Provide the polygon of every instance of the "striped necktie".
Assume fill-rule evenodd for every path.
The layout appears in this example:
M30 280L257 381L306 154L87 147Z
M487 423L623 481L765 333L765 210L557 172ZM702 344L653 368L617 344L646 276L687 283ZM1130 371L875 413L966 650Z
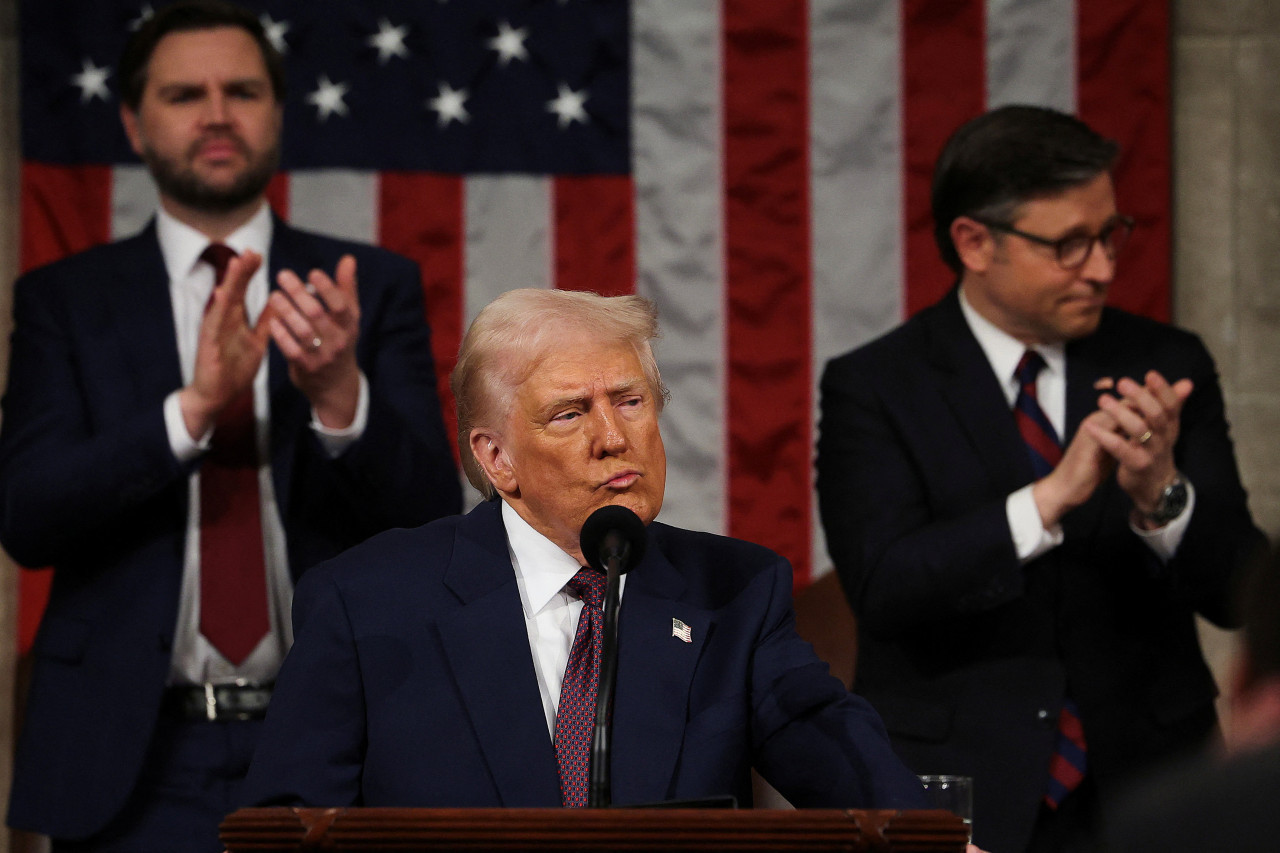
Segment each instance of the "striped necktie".
M1015 417L1037 478L1044 477L1054 469L1062 457L1062 446L1056 432L1039 405L1036 385L1038 374L1046 366L1043 357L1034 350L1027 349L1014 372L1020 388L1013 408ZM1044 797L1045 804L1054 810L1083 780L1087 767L1086 744L1077 704L1069 697L1065 697L1058 721L1054 753L1050 761L1048 785Z
M595 709L603 642L603 604L606 588L606 575L598 570L583 566L566 585L567 589L582 600L583 604L562 684L555 724L554 743L557 755L563 804L568 807L586 807L588 802L591 742L595 719Z
M1019 431L1026 445L1037 479L1044 477L1054 469L1062 457L1061 443L1054 428L1039 405L1036 385L1038 374L1046 366L1043 358L1036 350L1027 349L1014 372L1019 388L1014 405L1014 413Z

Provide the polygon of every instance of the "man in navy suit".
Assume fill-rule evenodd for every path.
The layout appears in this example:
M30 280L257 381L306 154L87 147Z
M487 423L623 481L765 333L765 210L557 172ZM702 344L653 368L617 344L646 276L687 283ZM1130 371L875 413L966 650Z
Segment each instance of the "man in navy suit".
M628 804L728 795L750 804L752 766L797 806L864 807L921 806L921 786L890 750L880 719L865 701L849 694L794 630L789 563L761 546L655 522L664 496L666 461L658 420L666 397L650 345L658 323L648 300L559 291L515 290L502 295L479 314L466 335L453 378L465 468L472 483L489 499L467 515L377 537L312 571L299 587L294 610L296 642L285 664L246 785L247 803L326 806L551 807L575 803L574 773L559 771L574 740L564 725L573 642L590 614L574 583L585 572L579 532L591 512L611 503L629 508L647 525L645 556L623 579L612 725L612 802Z
M417 268L409 261L380 250L296 231L272 216L263 195L278 162L283 90L281 63L254 14L218 2L166 6L134 33L119 69L126 132L160 189L156 221L134 238L93 249L29 274L15 288L15 327L0 446L0 539L18 563L53 567L52 595L33 650L33 675L16 757L9 817L11 826L52 835L54 851L220 851L215 827L236 802L278 666L292 640L288 616L294 581L306 568L390 527L415 525L459 510L460 486L442 421ZM241 457L216 465L240 471L231 487L209 492L223 425L241 402ZM241 546L226 570L257 569L243 580L213 566L212 548ZM241 526L210 527L234 516ZM215 242L232 251L205 255Z
M1193 614L1229 625L1229 591L1237 570L1264 541L1251 520L1236 466L1213 361L1196 336L1103 305L1130 222L1117 208L1110 172L1118 148L1075 118L1049 109L1011 106L979 116L952 135L935 168L932 207L938 246L959 280L950 293L891 333L829 363L823 375L817 469L821 514L831 556L860 626L855 688L881 712L899 755L917 772L974 776L974 841L993 851L1088 849L1096 804L1136 770L1173 752L1194 748L1216 731L1215 685L1199 648Z

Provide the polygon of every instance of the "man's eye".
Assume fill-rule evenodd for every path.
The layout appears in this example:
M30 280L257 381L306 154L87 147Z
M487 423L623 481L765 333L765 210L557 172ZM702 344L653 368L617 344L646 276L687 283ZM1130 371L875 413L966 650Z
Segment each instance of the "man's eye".
M573 420L580 416L580 413L576 411L566 411L555 416L552 420L563 422L568 422Z

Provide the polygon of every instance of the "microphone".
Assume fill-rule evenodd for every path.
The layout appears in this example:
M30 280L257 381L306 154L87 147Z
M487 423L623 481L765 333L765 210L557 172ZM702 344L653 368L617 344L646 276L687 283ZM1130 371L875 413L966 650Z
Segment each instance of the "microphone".
M593 512L584 523L580 536L580 547L585 558L591 567L605 572L607 580L603 612L602 651L596 701L590 760L588 807L608 807L611 803L610 745L610 717L617 666L617 616L619 604L620 577L641 561L648 543L644 524L632 510L620 505L606 505Z
M618 505L606 505L593 512L583 525L580 536L580 546L583 554L591 567L607 573L610 560L616 558L618 574L624 574L642 559L647 543L645 526L636 513L626 507Z

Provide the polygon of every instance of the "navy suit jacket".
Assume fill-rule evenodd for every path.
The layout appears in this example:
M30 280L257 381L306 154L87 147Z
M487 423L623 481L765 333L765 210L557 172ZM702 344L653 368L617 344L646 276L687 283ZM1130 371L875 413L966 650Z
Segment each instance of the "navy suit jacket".
M162 413L163 398L182 385L165 264L152 225L133 238L95 248L28 274L15 287L15 325L0 442L0 540L16 561L29 567L53 566L52 594L33 649L34 671L17 752L9 818L11 825L70 839L91 834L118 812L134 785L156 722L169 669L182 571L190 467L179 464L170 451ZM370 384L369 424L362 438L335 460L324 454L309 425L310 405L288 379L286 362L273 345L269 357L271 466L293 575L388 527L414 525L458 510L461 490L442 422L417 266L383 250L297 231L276 220L268 262L271 282L280 269L332 271L342 253L357 257L361 311L358 361Z
M1167 325L1108 308L1096 333L1067 345L1066 441L1097 406L1096 378L1142 377L1153 368L1169 379L1191 378L1196 387L1183 408L1175 461L1197 491L1194 513L1175 558L1164 566L1128 527L1131 503L1112 478L1063 520L1065 543L1024 567L1018 563L1006 514L1006 497L1036 479L1007 401L980 346L966 325L955 292L876 342L830 361L823 375L817 471L821 515L831 556L859 623L856 689L881 712L899 755L918 773L955 773L975 776L974 841L986 850L1024 850L1044 791L1058 713L1066 692L1079 704L1089 750L1090 774L1104 794L1138 768L1201 741L1214 729L1214 682L1200 652L1193 614L1227 625L1232 579L1249 554L1266 542L1251 520L1236 466L1213 361L1197 337Z
M467 514L408 531L390 531L312 571L298 588L294 611L297 640L284 666L245 787L246 803L326 806L553 807L561 804L556 758L539 694L522 609L498 502L489 502ZM878 717L866 702L849 693L794 631L790 566L776 554L756 545L651 523L643 561L628 574L619 617L619 658L612 724L612 802L626 804L730 794L749 804L752 766L797 806L900 807L921 805L920 785L892 752ZM673 618L691 626L692 643L672 636Z

